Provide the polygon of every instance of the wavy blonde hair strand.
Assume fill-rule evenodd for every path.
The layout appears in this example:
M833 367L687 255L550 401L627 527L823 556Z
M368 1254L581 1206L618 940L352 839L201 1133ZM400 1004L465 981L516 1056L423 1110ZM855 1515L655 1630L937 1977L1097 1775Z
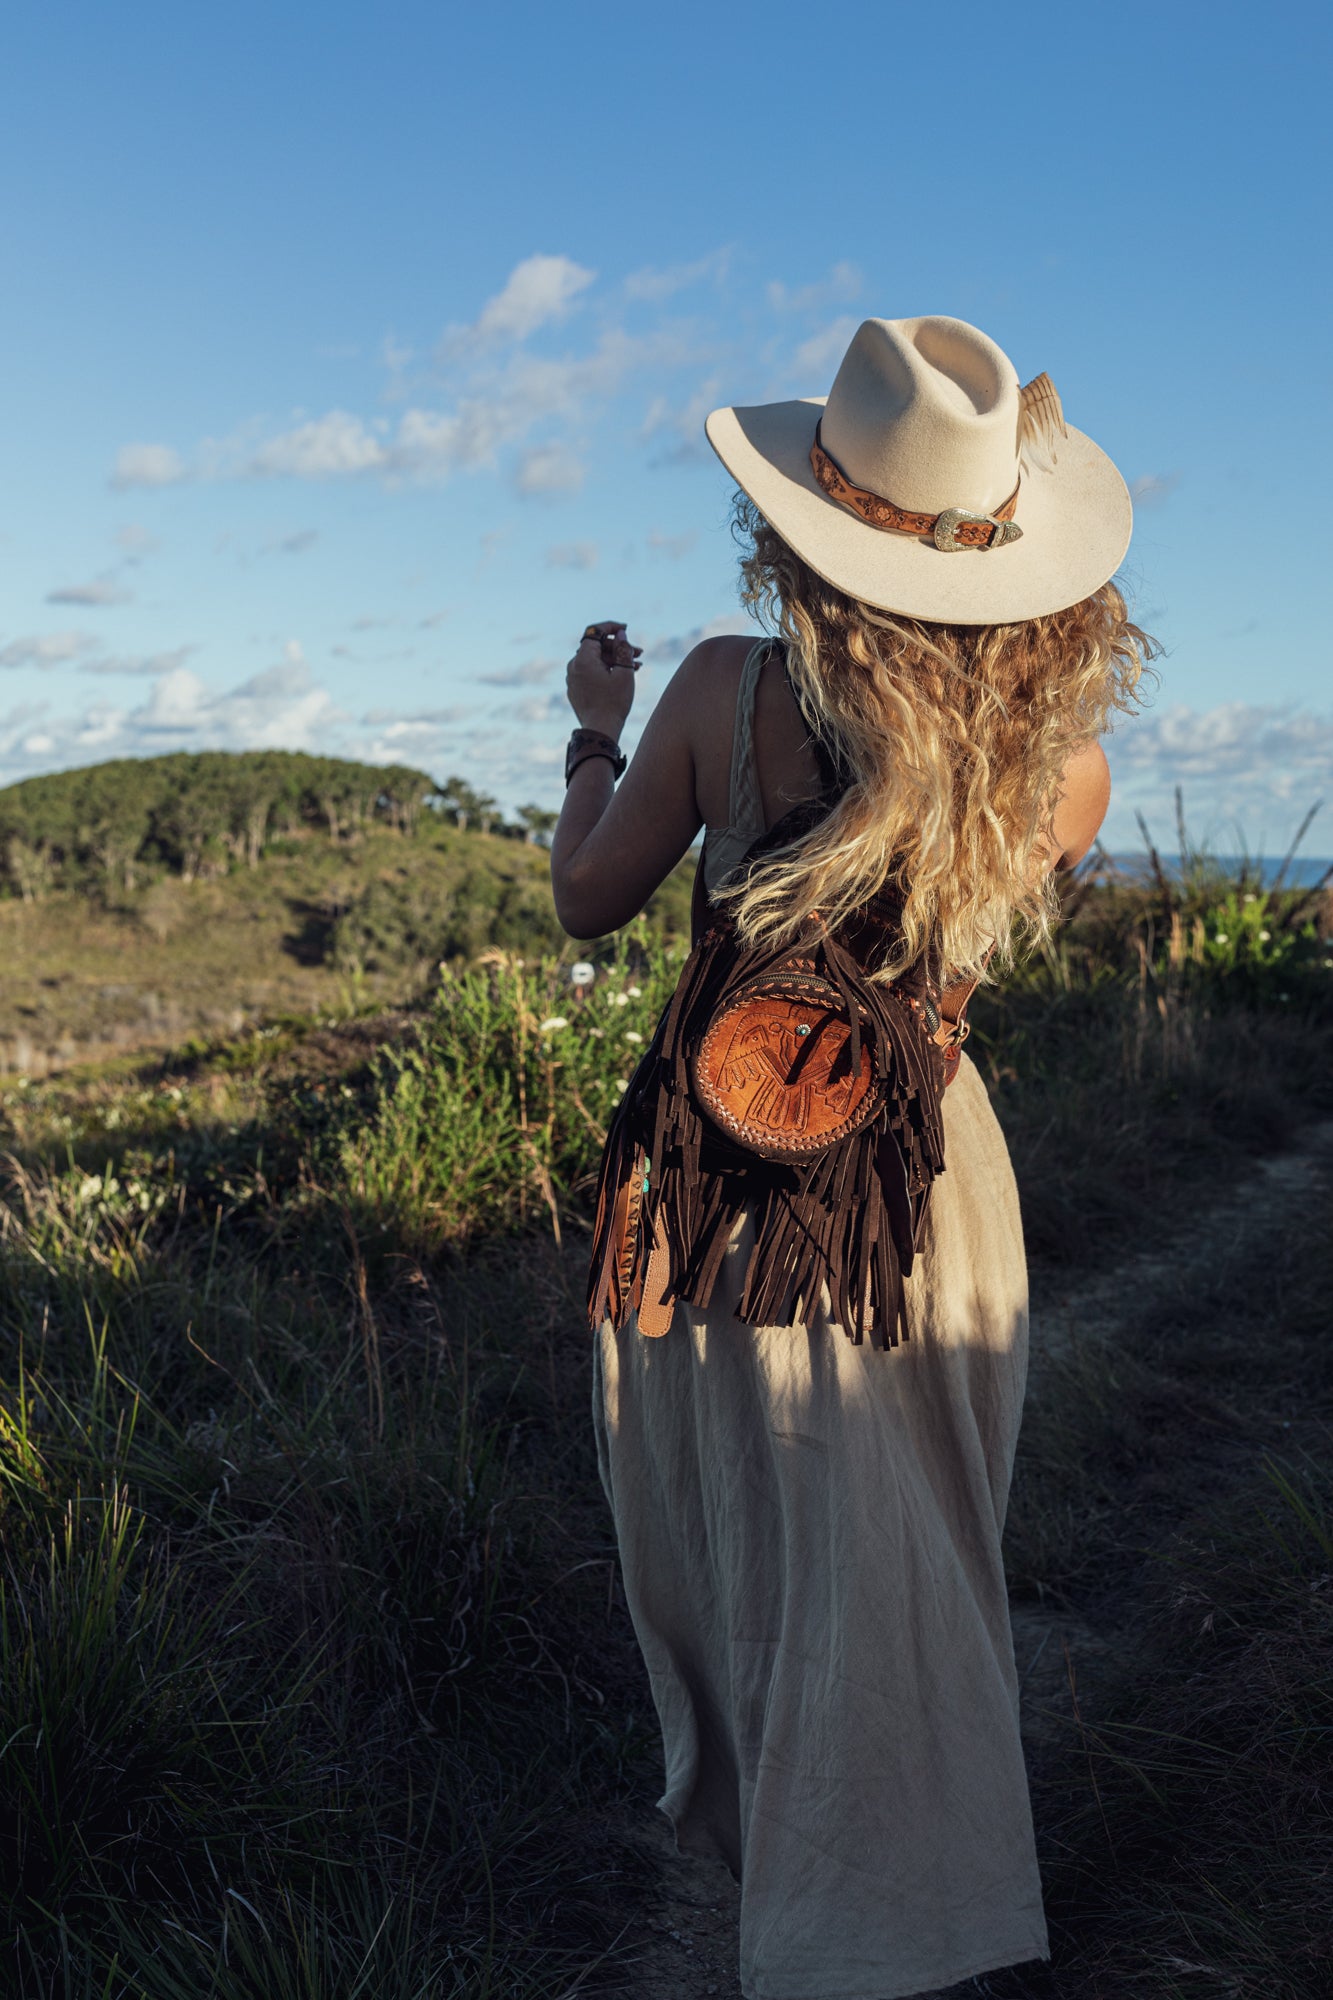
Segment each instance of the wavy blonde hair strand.
M1016 944L1047 939L1059 908L1052 876L1042 864L1066 765L1075 750L1101 737L1115 713L1134 710L1140 678L1159 647L1128 616L1125 600L1113 581L1070 608L1012 625L950 626L890 615L841 593L806 565L742 494L736 495L734 527L741 544L742 599L767 628L786 639L789 675L806 721L853 777L833 811L814 829L753 866L745 879L721 889L746 942L786 944L816 910L834 928L888 883L902 898L901 939L875 974L888 980L928 952L948 978L976 977L1010 963Z

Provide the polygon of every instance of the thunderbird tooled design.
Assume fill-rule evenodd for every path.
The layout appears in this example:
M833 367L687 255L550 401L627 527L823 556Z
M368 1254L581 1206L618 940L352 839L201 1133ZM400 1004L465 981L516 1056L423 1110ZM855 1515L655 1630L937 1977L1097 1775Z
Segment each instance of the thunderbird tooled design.
M848 1022L826 1007L784 995L759 997L735 1009L726 1020L726 1041L721 1040L707 1065L715 1096L715 1109L733 1129L760 1128L798 1144L805 1138L823 1139L851 1118L872 1081L872 1058L867 1041L863 1040L858 1075L851 1070Z

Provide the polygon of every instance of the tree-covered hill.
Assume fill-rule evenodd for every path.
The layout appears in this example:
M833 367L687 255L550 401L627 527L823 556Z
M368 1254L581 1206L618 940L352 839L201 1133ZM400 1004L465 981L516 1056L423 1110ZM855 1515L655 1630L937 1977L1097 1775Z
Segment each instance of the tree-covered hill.
M455 776L440 784L426 773L405 765L379 766L291 751L176 753L148 759L126 759L29 779L0 791L0 882L8 893L33 902L56 887L123 893L164 872L188 881L225 874L238 865L256 866L272 841L317 833L336 843L376 825L411 835L425 817L473 830L497 830L532 840L546 831L553 816L534 805L520 809L517 826L504 826L494 801Z
M184 754L116 762L26 781L0 792L0 1070L42 1074L92 1056L231 1032L274 1018L412 1001L431 988L442 962L458 964L494 947L520 955L583 954L560 930L551 901L548 856L539 842L555 816L530 806L507 824L493 802L456 777L438 784L425 772L282 752ZM680 933L688 929L689 864L657 893L647 911L651 928Z

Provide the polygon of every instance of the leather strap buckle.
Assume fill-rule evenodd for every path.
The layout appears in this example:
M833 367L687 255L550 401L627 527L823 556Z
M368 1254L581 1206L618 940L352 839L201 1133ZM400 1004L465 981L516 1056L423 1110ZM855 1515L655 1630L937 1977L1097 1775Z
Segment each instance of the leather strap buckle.
M978 514L959 508L950 508L940 513L934 525L933 538L936 548L943 552L955 552L967 547L995 548L1021 538L1023 531L1014 521L1002 519L995 515ZM987 541L970 540L965 542L957 538L957 528L964 524L990 525L993 532Z

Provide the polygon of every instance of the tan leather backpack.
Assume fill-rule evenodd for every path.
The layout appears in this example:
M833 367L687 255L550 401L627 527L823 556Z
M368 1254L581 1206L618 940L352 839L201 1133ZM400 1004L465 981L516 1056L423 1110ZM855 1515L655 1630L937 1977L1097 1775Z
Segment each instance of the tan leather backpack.
M810 1316L824 1301L852 1339L891 1347L907 1334L903 1280L912 1268L932 1180L944 1167L941 1097L958 1058L935 1043L941 994L923 966L889 985L868 978L899 912L895 898L886 891L837 936L815 918L795 944L779 950L743 946L726 911L711 912L656 1032L616 1111L602 1163L588 1297L590 1322L623 1324L632 1311L647 1336L665 1333L680 1299L706 1309L737 1219L751 1205L756 1231L737 1313L751 1325L793 1324ZM828 810L828 801L796 809L750 851L753 861Z

